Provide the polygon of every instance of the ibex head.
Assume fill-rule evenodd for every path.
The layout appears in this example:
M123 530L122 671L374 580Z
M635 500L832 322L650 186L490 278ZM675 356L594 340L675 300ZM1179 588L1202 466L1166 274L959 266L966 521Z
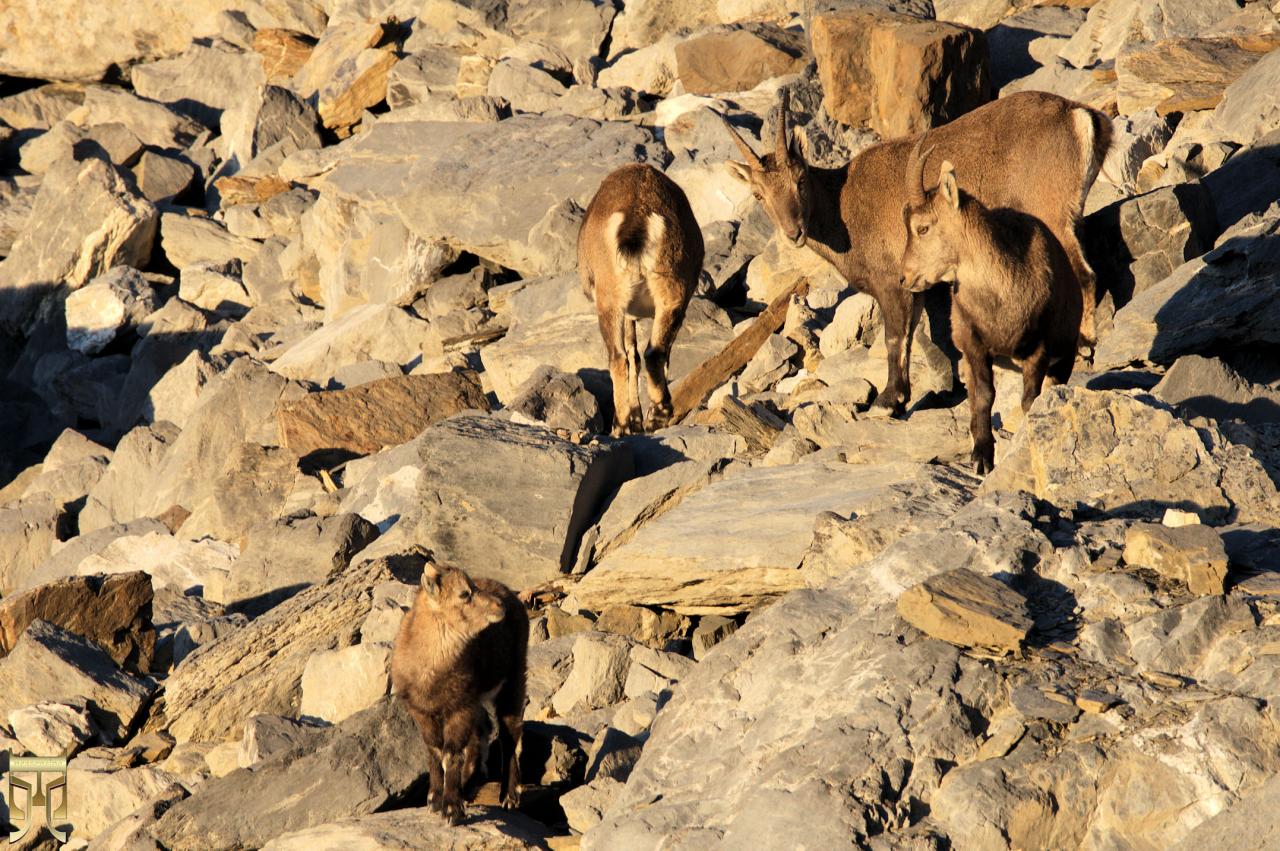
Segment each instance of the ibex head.
M805 245L810 208L810 180L800 137L788 133L789 96L786 89L782 90L774 152L758 157L750 146L726 120L721 119L739 147L746 162L729 161L727 165L734 176L749 185L755 198L762 203L769 217L785 236L798 246Z
M905 194L908 200L903 209L907 240L902 261L902 286L913 292L920 292L940 282L955 282L958 270L962 220L960 213L961 199L953 165L948 161L942 162L938 187L927 191L924 184L925 165L932 147L921 152L923 135L914 148L905 173Z

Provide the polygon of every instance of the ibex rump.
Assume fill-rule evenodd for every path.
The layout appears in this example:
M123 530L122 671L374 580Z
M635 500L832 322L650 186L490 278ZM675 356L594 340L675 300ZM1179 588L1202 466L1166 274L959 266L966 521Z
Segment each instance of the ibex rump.
M829 262L855 287L875 297L882 309L888 358L888 380L875 402L901 412L910 398L910 337L920 310L917 297L900 286L900 262L907 237L901 214L908 160L918 136L878 143L857 154L846 167L828 169L807 165L800 143L788 133L788 97L784 89L774 151L759 157L726 121L746 162L729 162L733 175L748 183L780 231L797 245L807 245ZM1078 279L1084 303L1083 340L1093 342L1094 277L1075 234L1085 199L1110 145L1111 124L1100 112L1057 96L1039 92L1024 92L992 102L928 133L939 156L955 163L962 188L989 208L1017 209L1042 221L1062 246Z
M911 292L921 292L937 283L952 283L951 320L953 341L963 356L970 409L973 458L980 475L994 467L994 441L990 414L994 399L993 356L1009 356L1021 367L1023 380L1022 410L1026 411L1039 394L1046 374L1054 384L1066 382L1072 374L1082 313L1081 290L1067 254L1049 229L1036 218L1017 210L989 209L959 187L955 168L948 160L941 163L938 187L927 191L923 180L930 150L919 152L923 137L913 152L903 186L909 202L901 210L908 237L902 260L902 285Z
M664 427L673 413L667 377L670 352L701 272L704 250L701 232L684 192L673 181L647 164L630 164L616 170L604 179L586 211L577 242L579 272L584 292L595 301L601 332L608 354L613 390L614 436ZM636 344L636 319L653 318L653 327L642 359L651 403L648 422L642 425L638 388L641 356Z

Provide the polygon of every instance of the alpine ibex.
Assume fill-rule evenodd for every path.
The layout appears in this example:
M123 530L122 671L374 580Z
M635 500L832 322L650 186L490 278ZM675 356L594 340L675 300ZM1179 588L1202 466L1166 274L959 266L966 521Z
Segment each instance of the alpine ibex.
M900 259L907 238L901 214L904 202L903 179L916 137L881 142L857 154L846 167L830 169L807 165L799 138L788 133L788 95L783 89L774 152L759 157L726 121L746 162L728 162L733 175L748 183L779 230L798 246L807 245L833 265L848 282L877 299L884 317L888 367L887 383L875 402L901 412L910 398L909 371L911 336L919 315L920 300L900 286ZM990 103L928 133L939 154L957 165L963 188L988 207L1020 210L1044 221L1067 254L1083 293L1083 342L1092 344L1095 279L1075 233L1085 199L1111 143L1111 124L1100 112L1051 94L1025 91Z
M580 280L587 297L595 299L601 331L608 355L614 402L614 436L642 431L639 395L640 356L637 347L637 318L653 318L653 327L643 360L651 405L648 421L643 427L653 430L665 426L673 412L666 373L670 352L701 272L704 254L703 237L685 194L671 179L647 164L627 164L605 177L588 207L577 241Z
M524 606L511 590L495 580L471 577L457 568L438 568L428 561L413 605L400 624L391 664L392 682L421 732L430 754L428 804L453 824L461 820L463 813L462 791L486 757L495 729L505 767L501 781L503 807L518 807L520 781L518 759L526 694L526 665L529 623Z
M920 153L923 136L913 150L904 182L907 204L901 209L907 237L902 263L902 286L915 294L941 282L952 284L951 313L952 338L963 357L969 399L974 462L980 475L994 467L994 441L990 416L994 397L993 356L1011 357L1021 368L1023 380L1022 408L1025 413L1040 392L1046 373L1054 384L1065 383L1072 373L1082 314L1082 295L1070 260L1057 239L1041 221L1019 210L989 208L959 187L955 168L949 160L941 163L937 188L925 189L925 168L932 148Z

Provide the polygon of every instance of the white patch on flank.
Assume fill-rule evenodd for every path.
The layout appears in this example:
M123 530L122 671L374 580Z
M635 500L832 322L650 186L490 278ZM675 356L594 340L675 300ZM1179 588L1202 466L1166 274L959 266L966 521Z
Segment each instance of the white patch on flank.
M1075 126L1077 139L1081 150L1083 180L1081 189L1080 210L1083 211L1089 191L1098 176L1101 163L1096 159L1094 150L1095 132L1092 115L1086 109L1072 109L1072 115ZM1114 176L1107 175L1109 181L1116 183Z

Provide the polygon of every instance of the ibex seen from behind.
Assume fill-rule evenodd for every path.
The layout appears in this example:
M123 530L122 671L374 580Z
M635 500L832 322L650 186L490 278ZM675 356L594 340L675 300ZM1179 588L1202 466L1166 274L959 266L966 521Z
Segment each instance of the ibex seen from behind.
M401 622L392 657L391 674L394 691L403 699L422 735L430 755L428 804L453 824L463 816L463 790L485 758L495 731L504 765L501 780L501 803L509 809L519 805L519 777L518 755L526 696L526 667L529 624L526 608L509 588L494 580L470 577L456 568L442 568L427 562L413 606Z
M888 363L887 382L875 403L900 412L910 398L909 368L911 339L921 302L900 285L900 262L907 237L901 214L908 160L918 136L878 143L857 154L846 167L830 169L807 165L800 143L788 133L788 96L783 90L774 151L759 157L726 121L746 162L728 162L733 175L748 183L778 229L798 246L807 245L833 265L847 281L876 298L883 312ZM928 133L940 156L956 164L961 187L988 207L1020 210L1045 222L1068 256L1083 294L1083 340L1092 343L1095 277L1083 254L1076 231L1085 200L1111 143L1111 124L1102 113L1052 94L1025 91L990 103Z
M904 182L907 203L901 211L908 238L902 260L902 285L915 294L944 281L952 284L951 313L952 338L963 357L969 399L974 462L980 475L988 472L995 466L991 414L994 399L993 356L1011 357L1021 368L1023 380L1022 408L1025 413L1040 392L1046 374L1054 384L1066 382L1072 374L1082 314L1081 289L1067 254L1049 229L1037 219L1019 210L990 209L959 187L955 168L950 161L941 162L938 186L929 191L923 182L931 148L921 153L922 138L913 151Z
M666 176L647 164L630 164L613 171L603 181L589 205L579 233L577 247L580 279L586 295L595 300L613 387L615 436L664 427L673 414L667 376L670 352L703 267L704 245L701 232L684 192ZM642 426L639 398L640 355L636 342L638 318L653 318L653 327L642 359L651 403L648 421Z

